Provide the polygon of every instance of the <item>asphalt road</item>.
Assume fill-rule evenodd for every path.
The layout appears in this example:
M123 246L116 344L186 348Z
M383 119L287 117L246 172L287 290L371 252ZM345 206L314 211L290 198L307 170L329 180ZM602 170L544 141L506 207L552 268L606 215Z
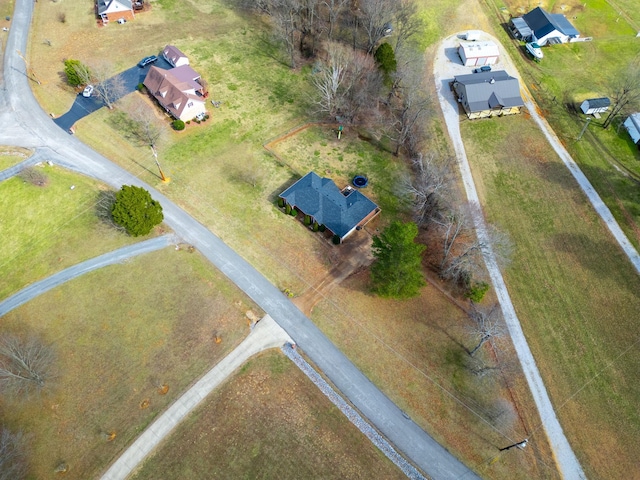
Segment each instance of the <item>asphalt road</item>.
M8 298L0 302L0 316L4 315L14 309L34 298L76 277L108 265L119 263L131 257L161 249L177 242L173 235L164 235L121 248L75 265L30 285Z
M105 106L106 105L94 90L94 94L88 98L79 93L69 111L53 120L59 127L68 132L73 125L79 120L87 116ZM131 93L135 92L138 85L143 82L151 65L141 68L136 65L105 81L108 82L121 81L123 88L122 94L116 99L119 99ZM155 66L166 70L172 68L171 66L163 57L159 56Z
M0 105L9 105L0 115L6 129L0 130L0 143L28 147L45 147L49 149L51 160L83 174L100 180L117 189L124 184L141 186L151 192L152 196L162 204L166 223L183 239L194 246L248 295L283 328L353 405L401 452L429 476L438 479L475 479L479 478L411 420L405 417L399 408L361 373L349 359L331 343L323 333L275 287L241 257L202 225L163 195L128 172L114 164L59 128L41 109L30 90L24 64L14 52L26 51L27 39L34 3L28 0L17 0L13 18L13 24L7 44L4 71L6 89L0 91L6 98L0 100Z

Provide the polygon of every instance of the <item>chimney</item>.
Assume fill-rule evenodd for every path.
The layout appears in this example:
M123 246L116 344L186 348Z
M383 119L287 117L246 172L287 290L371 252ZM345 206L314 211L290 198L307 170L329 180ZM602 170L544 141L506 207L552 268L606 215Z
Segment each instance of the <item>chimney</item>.
M492 77L489 83L492 84L496 83L495 82L495 79Z

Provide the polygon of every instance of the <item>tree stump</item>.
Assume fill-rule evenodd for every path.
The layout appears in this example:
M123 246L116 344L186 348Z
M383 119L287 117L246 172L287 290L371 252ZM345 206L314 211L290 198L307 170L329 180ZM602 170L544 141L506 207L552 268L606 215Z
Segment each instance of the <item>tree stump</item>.
M144 409L148 408L150 404L150 400L148 399L144 399L140 404L140 409Z
M162 384L158 389L158 393L161 395L165 395L169 390L169 386L166 384Z

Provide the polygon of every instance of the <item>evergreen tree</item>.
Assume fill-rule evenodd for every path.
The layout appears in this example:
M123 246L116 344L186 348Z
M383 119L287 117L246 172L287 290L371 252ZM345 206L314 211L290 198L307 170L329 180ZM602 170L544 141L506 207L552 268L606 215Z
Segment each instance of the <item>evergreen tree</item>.
M387 43L382 43L376 50L374 54L374 58L380 69L384 73L385 81L387 84L390 80L390 75L397 70L397 63L394 51L392 47Z
M392 223L378 236L374 236L372 247L375 260L371 268L371 272L374 292L383 297L400 298L400 299L409 298L417 295L420 289L425 283L422 273L421 256L426 247L414 242L418 232L418 227L414 222L404 223L397 221Z
M154 227L162 222L163 218L162 208L158 201L153 200L149 192L140 187L127 185L123 185L120 191L117 193L115 202L112 209L112 216L115 223L125 228L128 233L135 237L148 234Z

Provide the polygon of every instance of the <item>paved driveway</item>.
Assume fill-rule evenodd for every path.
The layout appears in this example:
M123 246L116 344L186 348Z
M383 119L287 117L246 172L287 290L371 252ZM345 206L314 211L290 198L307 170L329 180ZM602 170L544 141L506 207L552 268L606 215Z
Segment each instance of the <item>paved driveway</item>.
M83 97L81 93L78 94L70 110L64 114L54 119L54 122L64 130L68 132L73 125L79 120L103 107L104 103L95 92L93 96L89 98ZM138 84L143 82L151 65L141 68L136 65L105 81L112 82L119 78L124 87L123 92L119 99L135 91ZM169 70L171 66L163 57L159 56L157 61L154 65L162 69Z

